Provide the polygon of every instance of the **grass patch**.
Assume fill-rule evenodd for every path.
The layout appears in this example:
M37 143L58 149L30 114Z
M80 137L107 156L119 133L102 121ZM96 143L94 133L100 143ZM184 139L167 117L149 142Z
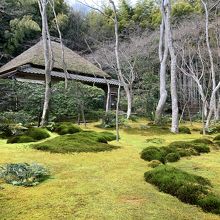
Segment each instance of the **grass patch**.
M73 123L67 122L61 122L63 123L58 123L54 125L53 131L59 134L59 135L72 134L79 132L83 131L82 130L81 128L77 126L72 124Z
M211 184L209 180L199 176L185 172L181 170L170 166L165 165L163 166L159 166L152 170L145 173L144 176L146 181L158 187L159 190L172 195L176 197L182 201L186 203L197 205L201 206L205 211L212 212L218 214L220 213L220 198L210 193L211 189Z
M44 129L40 128L31 128L29 129L25 132L23 134L10 137L7 141L7 143L25 143L38 141L49 137L50 136L48 132Z
M102 132L86 131L82 131L84 132L80 132L70 135L65 135L53 138L53 139L45 141L45 142L33 145L33 148L40 150L47 151L55 153L62 153L81 152L94 152L109 151L115 149L119 148L118 147L110 145L106 142L115 139L115 137L112 133L106 132Z

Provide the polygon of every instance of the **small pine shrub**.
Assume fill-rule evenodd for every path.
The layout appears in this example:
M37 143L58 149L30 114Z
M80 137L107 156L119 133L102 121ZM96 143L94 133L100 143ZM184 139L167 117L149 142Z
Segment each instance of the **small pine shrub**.
M8 143L12 143L10 144L15 143L24 143L35 142L35 141L32 137L24 135L16 135L18 136L13 136L8 139L7 142Z
M166 155L165 160L168 162L175 162L179 160L180 160L180 154L178 153L170 153Z
M163 162L164 162L164 154L163 156L164 152L159 148L155 147L147 147L149 148L145 148L141 153L141 158L147 161L157 160Z
M214 213L216 214L220 214L220 198L212 194L211 194L207 195L207 196L203 198L198 201L198 205L205 211Z
M73 123L66 122L62 122L64 123L59 123L54 126L54 131L60 135L71 134L72 134L82 131L82 129L81 128L77 126L72 124Z
M220 139L220 135L218 135L213 139L215 141L219 141Z
M185 126L181 126L183 127L179 127L179 133L186 134L191 134L191 132L189 128Z
M17 163L19 164L8 164L2 167L0 167L0 178L3 178L5 182L13 185L20 186L34 186L38 184L44 180L49 177L49 171L41 165L37 164Z

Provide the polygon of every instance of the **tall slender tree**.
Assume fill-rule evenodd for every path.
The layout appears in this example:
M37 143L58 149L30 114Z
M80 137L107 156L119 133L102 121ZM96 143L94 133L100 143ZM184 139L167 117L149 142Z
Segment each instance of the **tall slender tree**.
M53 66L53 55L50 36L48 25L47 13L47 9L48 1L46 0L38 0L38 3L42 20L42 36L44 52L45 68L45 93L44 100L43 111L40 125L42 126L46 126L49 110L49 106L51 95L51 73Z

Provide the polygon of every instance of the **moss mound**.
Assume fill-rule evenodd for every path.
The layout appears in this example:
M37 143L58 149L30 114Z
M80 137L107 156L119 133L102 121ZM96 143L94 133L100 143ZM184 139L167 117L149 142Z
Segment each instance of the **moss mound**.
M23 134L10 137L7 141L7 143L25 143L38 141L49 137L50 136L48 132L44 129L40 128L31 128L29 129L23 133Z
M199 153L209 153L210 151L208 144L202 143L197 143L197 140L188 142L184 141L180 141L172 142L169 146L163 147L157 147L153 146L145 148L141 153L141 158L147 161L158 160L163 163L170 162L174 162L178 161L181 157L184 157L193 155L196 156L201 154Z
M84 132L80 132L70 135L65 135L54 138L50 140L45 141L45 142L33 145L33 148L40 150L47 151L55 153L62 153L81 152L94 152L109 151L115 149L119 148L118 147L110 145L106 142L109 140L112 140L114 135L108 132L101 132L101 133L90 131L82 131Z
M169 166L165 165L163 166L159 166L152 170L145 173L144 175L146 182L150 183L158 187L159 190L172 195L176 197L182 201L186 203L202 206L203 210L211 212L218 214L220 213L220 199L214 195L210 193L211 187L211 183L206 179L200 176L190 174L179 169Z
M179 133L186 134L191 134L191 132L189 128L185 126L181 126L180 128L179 126Z
M162 165L162 163L158 160L151 160L153 161L149 162L148 166L152 168L154 168L160 165Z
M10 137L7 141L7 143L24 143L35 142L35 141L32 137L24 135L18 135L16 136Z
M60 135L71 134L78 133L76 132L81 132L82 130L81 128L77 126L72 124L73 123L67 122L62 122L64 123L59 123L54 125L53 131L54 131Z
M157 160L163 163L165 162L164 157L164 151L161 149L157 147L152 147L154 146L146 148L141 152L141 158L147 161Z
M208 144L202 143L198 143L197 144L198 140L197 138L196 141L179 141L173 142L168 146L178 149L178 148L183 149L193 149L199 153L206 153L210 152L210 148L209 148Z
M181 159L179 158L181 157L179 153L177 152L172 152L174 153L170 153L165 156L165 160L168 162L175 162Z
M35 140L40 140L50 137L49 133L44 129L42 128L31 128L26 131L28 132L25 132L26 135L33 138Z
M220 135L218 135L212 140L216 141L220 141Z
M206 144L211 145L214 143L212 141L206 138L202 138L200 139L196 139L190 142L200 144L201 143L202 144Z

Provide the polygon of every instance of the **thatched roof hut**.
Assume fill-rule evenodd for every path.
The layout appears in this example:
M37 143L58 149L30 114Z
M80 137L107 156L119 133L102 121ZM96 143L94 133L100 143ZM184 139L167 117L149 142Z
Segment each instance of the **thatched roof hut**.
M21 81L44 82L44 62L43 44L42 40L24 52L7 63L0 68L0 78L11 78L13 77ZM67 68L68 74L69 79L93 83L104 84L108 82L113 85L118 85L118 80L111 80L109 75L94 65L84 58L68 48L64 46L65 62ZM59 42L52 41L52 48L53 52L54 66L53 70L51 74L52 80L57 81L62 80L65 76L63 69L62 55L61 46Z

